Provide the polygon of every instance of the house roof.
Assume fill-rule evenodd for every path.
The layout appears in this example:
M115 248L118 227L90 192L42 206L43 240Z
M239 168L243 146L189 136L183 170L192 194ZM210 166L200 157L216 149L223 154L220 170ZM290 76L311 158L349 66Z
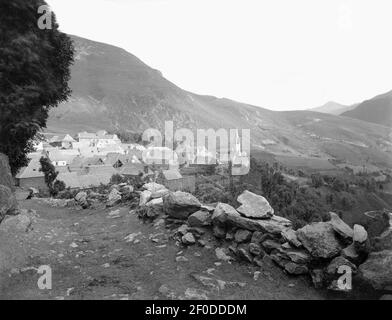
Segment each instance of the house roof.
M110 153L119 153L123 154L124 152L123 148L119 145L115 144L116 145L109 145L102 147L98 148L98 152L102 154L106 154L106 155Z
M68 134L61 134L57 135L54 135L49 141L50 143L57 142L75 142L75 140Z
M89 157L99 154L98 149L97 147L81 146L79 148L80 155L84 157Z
M101 156L91 156L93 157L84 158L83 162L82 163L82 167L89 166L95 166L101 164L103 164L103 157Z
M89 174L96 174L100 175L102 174L106 175L110 175L110 177L118 172L116 170L114 167L110 165L92 165L87 167L86 168L86 172Z
M41 166L39 161L42 155L39 153L35 153L37 154L29 154L27 157L31 159L28 165L28 166L21 168L16 176L17 179L31 178L42 177L44 176L43 172L40 171Z
M103 130L102 130L95 133L83 132L78 133L78 138L81 139L108 139L119 140L118 136L115 134L107 134L107 132Z
M144 165L139 163L128 163L120 168L118 171L118 173L125 175L137 176L138 175L141 173L144 173Z
M119 161L123 162L124 158L122 154L118 153L113 153L111 152L110 154L109 152L103 160L105 164L107 164L114 165L117 161L121 160Z
M71 162L69 166L72 167L82 167L83 163L83 162L85 159L85 158L81 156L78 156L74 158L72 162Z
M47 150L46 153L48 157L51 161L66 161L69 165L74 159L74 158L78 156L79 154L78 150L70 149L68 150L55 149L51 150Z
M164 170L162 171L162 175L165 179L169 181L174 180L182 179L182 176L180 172L176 169L171 169L169 170Z

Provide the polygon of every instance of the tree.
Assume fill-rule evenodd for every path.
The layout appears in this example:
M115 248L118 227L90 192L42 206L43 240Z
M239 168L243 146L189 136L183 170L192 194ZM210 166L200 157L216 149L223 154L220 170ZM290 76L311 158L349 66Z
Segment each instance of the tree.
M316 188L320 188L321 187L324 185L324 181L322 176L321 175L317 173L318 174L312 174L311 176L312 186Z
M39 131L46 126L49 110L67 99L71 93L68 84L70 77L70 67L73 61L73 55L74 51L71 39L65 34L60 32L54 14L50 15L52 23L48 29L39 29L38 22L42 14L37 9L46 4L45 0L13 0L11 1L0 1L0 152L5 153L9 157L12 174L16 174L19 168L27 165L28 161L26 154L32 151L32 140Z
M339 192L347 190L348 187L347 184L343 178L339 177L335 177L332 184L332 189L337 192Z
M65 190L65 186L64 182L56 180L57 176L60 173L56 172L55 168L48 158L44 157L40 157L40 164L41 166L40 171L44 173L44 178L49 190L50 194L53 196L58 194L58 192Z

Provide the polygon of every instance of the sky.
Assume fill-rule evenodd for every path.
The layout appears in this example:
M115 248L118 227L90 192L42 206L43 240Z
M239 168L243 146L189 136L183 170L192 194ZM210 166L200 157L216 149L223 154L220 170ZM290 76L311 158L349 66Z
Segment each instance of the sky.
M135 55L151 67L160 70L167 79L184 89L192 92L223 97L275 110L305 109L322 105L328 101L336 101L343 104L352 104L392 90L392 42L391 38L392 24L392 1L388 0L191 0L47 0L56 15L62 31L97 41L119 46Z

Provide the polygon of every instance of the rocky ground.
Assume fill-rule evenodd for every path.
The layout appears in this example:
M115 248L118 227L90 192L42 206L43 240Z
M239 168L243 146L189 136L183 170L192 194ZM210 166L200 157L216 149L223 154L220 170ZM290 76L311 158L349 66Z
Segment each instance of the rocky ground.
M327 299L326 293L313 288L309 277L291 277L273 264L266 262L261 267L236 261L226 262L217 258L215 250L217 246L216 238L207 232L203 237L206 242L204 247L197 245L182 247L171 237L172 233L161 220L144 224L128 206L120 205L110 208L79 209L75 207L66 208L54 207L41 199L20 201L20 207L31 211L15 217L9 217L0 226L0 299L195 299ZM49 265L52 269L52 290L40 290L36 284L40 276L36 271L40 265Z

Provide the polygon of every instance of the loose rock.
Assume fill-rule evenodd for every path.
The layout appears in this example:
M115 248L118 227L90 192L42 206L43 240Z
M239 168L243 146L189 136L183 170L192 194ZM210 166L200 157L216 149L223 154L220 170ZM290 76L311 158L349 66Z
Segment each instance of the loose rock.
M202 210L200 210L192 214L188 217L188 224L192 227L200 227L207 226L211 225L212 222L211 215L208 211Z
M263 219L267 219L273 216L274 211L267 200L261 196L248 191L244 191L239 197L238 195L237 201L242 204L237 210L241 214L248 218Z
M298 238L306 249L315 257L320 258L332 258L338 255L341 251L342 247L335 235L334 229L330 223L322 222L317 222L306 226L300 229L296 232Z
M199 210L202 204L192 195L188 193L180 191L176 191L178 192L170 193L163 198L163 205L165 213L170 216L179 219L187 219L189 215Z
M330 212L330 216L331 218L330 223L332 226L335 232L344 239L350 241L352 240L354 233L353 229L346 224L336 213Z
M252 233L250 231L242 229L238 229L240 230L237 230L234 236L234 240L238 243L247 242L251 239L252 235Z

